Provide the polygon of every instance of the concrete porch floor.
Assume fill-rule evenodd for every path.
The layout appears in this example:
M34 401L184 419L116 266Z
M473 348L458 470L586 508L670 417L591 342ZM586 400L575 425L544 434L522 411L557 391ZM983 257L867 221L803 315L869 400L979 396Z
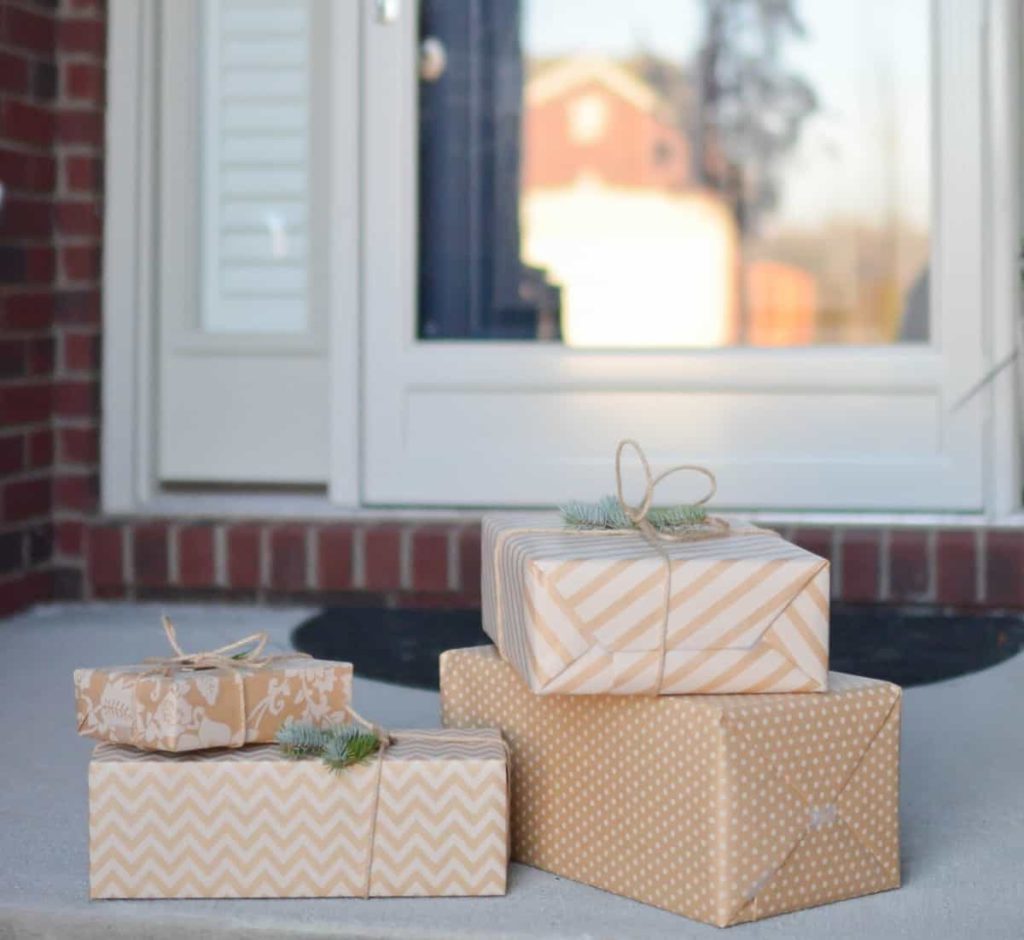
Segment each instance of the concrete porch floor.
M71 673L74 668L132 662L163 652L158 605L91 605L45 606L0 623L0 763L0 938L87 937L364 937L368 938L457 937L721 937L716 929L519 865L512 866L508 897L485 899L308 900L90 902L87 897L87 763L94 743L75 734ZM1018 938L1024 935L1020 890L1024 870L1024 654L983 673L907 692L904 704L902 780L903 889L734 928L738 937L757 938ZM186 648L210 648L260 628L270 631L276 650L287 649L289 629L313 612L305 609L177 606L170 610ZM392 728L437 725L437 695L357 678L354 701L360 712Z

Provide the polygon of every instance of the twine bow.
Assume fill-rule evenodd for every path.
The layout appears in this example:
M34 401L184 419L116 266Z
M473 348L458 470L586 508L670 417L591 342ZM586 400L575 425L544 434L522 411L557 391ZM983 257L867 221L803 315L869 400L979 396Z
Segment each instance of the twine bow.
M177 639L175 627L168 616L163 615L161 621L168 643L174 652L174 656L146 658L144 662L153 666L152 672L171 671L177 668L185 670L200 670L220 667L233 670L246 669L262 669L284 659L309 658L308 654L296 652L261 656L269 638L266 631L258 631L233 642L211 650L188 653L183 650Z
M588 537L597 538L642 536L663 561L665 567L664 590L659 641L660 653L656 681L652 694L660 694L663 685L672 594L672 561L665 547L666 543L696 541L736 535L760 534L765 531L754 527L734 528L724 519L707 514L701 522L659 529L648 519L657 486L670 475L687 471L695 472L706 478L709 484L707 492L690 506L697 507L705 505L715 494L717 486L714 474L705 467L693 464L676 465L655 476L640 445L634 439L624 439L618 443L615 456L616 500L630 527L621 528L587 527L573 528L573 537ZM551 527L507 528L495 539L493 559L495 629L494 638L499 653L506 659L511 659L505 637L505 613L502 601L502 567L500 560L503 547L510 538L529 535L551 535ZM632 449L639 459L644 476L644 494L639 503L632 505L625 498L623 482L623 459L626 449Z
M389 731L380 725L366 719L349 706L349 715L353 722L361 725L377 737L379 742L375 763L376 769L370 819L369 843L361 896L366 899L370 897L375 844L384 758L386 750L393 745L418 741L434 743L445 743L466 744L468 738L464 735L448 735L412 730L404 730L399 733ZM506 761L506 788L510 771L511 757L509 745L499 733L499 740L503 748ZM506 866L509 860L511 849L511 826L506 818Z
M671 467L654 477L644 451L634 439L623 439L617 444L615 460L616 495L620 508L633 525L663 560L665 568L663 603L659 643L658 669L655 684L655 694L660 694L664 680L672 591L672 561L663 543L668 542L691 541L726 536L731 532L727 520L708 515L700 526L688 526L673 530L657 530L647 518L652 505L655 489L665 478L680 472L694 472L706 477L709 483L708 491L691 505L698 507L706 504L717 492L717 482L713 473L704 466L693 464L680 464ZM639 459L644 474L645 488L642 500L636 505L629 504L624 495L622 466L624 450L631 448Z
M717 492L717 482L713 473L704 466L693 464L681 464L670 467L654 478L645 454L639 443L632 439L623 439L617 444L615 460L616 486L616 497L620 507L633 526L650 540L678 541L714 537L725 534L729 528L728 521L708 515L701 525L709 527L689 526L676 530L660 531L649 522L648 515L652 507L655 489L663 480L674 474L687 471L698 473L709 481L709 490L701 497L690 505L695 508L705 505ZM625 448L632 448L639 460L644 474L645 486L643 499L636 505L629 504L624 495L622 465Z

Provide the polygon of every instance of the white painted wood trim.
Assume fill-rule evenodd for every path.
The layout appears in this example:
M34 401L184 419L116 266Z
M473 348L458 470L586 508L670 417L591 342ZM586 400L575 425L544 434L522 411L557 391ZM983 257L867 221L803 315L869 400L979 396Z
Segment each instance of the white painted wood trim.
M1022 78L1021 59L1024 54L1021 0L991 0L986 25L987 73L985 77L989 149L986 155L989 169L986 200L990 221L987 231L991 242L986 246L989 324L988 348L990 368L1017 350L1017 362L999 374L988 391L992 418L988 433L990 453L986 506L990 520L1007 520L1024 509L1022 466L1024 459L1024 383L1021 308L1022 185L1022 126L1019 113L1022 101Z
M362 3L320 1L330 6L329 30L329 91L330 105L329 150L331 157L327 203L329 257L326 296L328 316L327 343L330 409L330 427L328 497L333 505L354 507L359 505L361 431L359 422L361 377L360 334L361 291L360 278L360 189L361 171L359 139L360 117L360 26Z
M103 276L102 395L100 494L102 512L111 514L132 512L152 496L151 402L152 368L150 335L152 324L152 278L153 120L155 85L154 57L156 32L155 0L111 0L108 10L108 35Z

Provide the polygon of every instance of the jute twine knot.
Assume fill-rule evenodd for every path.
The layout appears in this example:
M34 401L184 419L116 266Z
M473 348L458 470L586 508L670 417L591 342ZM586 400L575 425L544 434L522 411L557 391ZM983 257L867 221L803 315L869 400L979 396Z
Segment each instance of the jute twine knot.
M152 666L151 673L163 672L167 675L177 669L188 671L221 668L236 670L259 670L287 659L310 658L308 654L293 651L285 653L262 656L269 638L266 631L258 631L240 639L211 650L188 653L184 651L177 639L175 628L169 616L163 615L161 621L166 637L174 655L165 657L149 657L143 661Z

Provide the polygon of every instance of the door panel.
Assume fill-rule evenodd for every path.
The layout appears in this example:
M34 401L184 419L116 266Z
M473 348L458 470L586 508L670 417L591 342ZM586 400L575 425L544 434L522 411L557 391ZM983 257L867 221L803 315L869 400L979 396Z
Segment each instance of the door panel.
M319 0L206 0L161 5L169 55L162 73L162 225L160 311L158 476L164 482L327 484L328 476L328 382L326 350L327 215L320 194L326 185L329 99L325 90L327 5Z
M885 22L907 51L902 66L891 48L866 47L859 61L862 93L852 95L822 62L850 31L826 21L809 34L800 57L759 66L786 91L786 77L816 75L815 114L831 115L830 102L856 100L864 142L846 126L835 129L837 154L852 153L852 168L839 160L829 181L826 128L805 116L794 144L743 157L742 120L710 144L706 106L697 127L686 132L664 107L672 88L685 101L687 74L717 73L722 57L738 59L726 22L698 25L670 84L663 61L637 68L636 51L619 49L628 15L665 9L656 1L596 6L587 17L603 21L611 52L560 62L557 46L532 54L530 28L546 4L521 0L518 50L506 37L495 53L521 56L505 70L480 55L497 9L507 18L511 5L463 0L423 5L423 24L449 32L449 70L426 89L417 82L415 54L420 28L409 4L393 24L364 19L364 359L364 501L380 504L549 505L569 497L592 498L612 489L611 455L617 438L639 437L656 463L702 462L718 472L720 508L978 510L982 502L982 397L953 406L983 371L982 158L984 142L979 5L942 0L931 8L919 0L851 5L874 13L857 35L874 35ZM609 154L584 147L602 127L627 118L657 137L670 119L689 169L655 146L637 166L633 134L613 134ZM562 154L542 150L540 110L567 89ZM594 25L565 16L548 24L569 48ZM462 189L437 154L462 148ZM671 6L726 15L745 0ZM499 161L521 163L519 189L509 189ZM726 82L704 78L698 95L725 94ZM833 206L828 217L813 216L813 192ZM899 117L917 93L924 116ZM834 7L793 2L793 15ZM843 212L857 211L858 179L863 213L841 226ZM489 190L493 219L476 209ZM482 73L482 103L468 92ZM509 114L522 129L509 145ZM520 84L518 99L508 92L509 76Z

